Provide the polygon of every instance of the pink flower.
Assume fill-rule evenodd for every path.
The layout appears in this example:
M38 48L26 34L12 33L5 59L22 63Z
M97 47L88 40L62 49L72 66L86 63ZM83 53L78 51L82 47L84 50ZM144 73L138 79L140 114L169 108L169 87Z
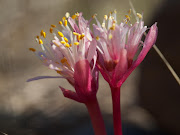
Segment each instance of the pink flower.
M99 22L96 17L95 17L97 24L98 25L93 25L94 34L97 41L98 54L97 65L98 68L107 82L112 86L115 87L120 87L134 69L140 64L147 54L148 52L155 42L157 37L157 28L156 23L152 26L151 27L146 37L144 42L142 41L142 37L144 33L147 29L147 26L144 26L143 18L141 14L137 13L137 17L136 15L137 20L138 21L133 24L131 24L130 19L130 10L128 15L125 15L125 19L119 24L117 24L116 15L116 11L112 13L109 16L105 15L104 18L102 25ZM135 54L136 56L137 52L141 46L143 47L138 56L136 60L135 58Z
M33 78L28 80L29 81L45 78L64 78L75 88L75 92L65 89L60 86L61 89L65 97L75 100L79 102L85 102L92 99L92 98L96 98L96 94L98 87L98 72L95 66L96 61L97 57L96 46L96 41L92 38L91 33L89 27L89 22L82 17L82 13L77 13L71 17L69 17L69 13L66 13L66 17L63 17L62 21L59 22L62 28L62 31L59 31L55 25L51 25L50 32L54 35L54 39L52 41L48 42L46 38L46 33L43 31L41 31L41 36L45 37L45 43L37 36L37 40L41 46L42 51L37 51L33 48L29 49L35 53L35 54L43 63L46 66L60 74L60 76L51 77L51 76L41 76ZM71 27L69 27L68 22L69 22ZM78 24L75 24L77 20Z

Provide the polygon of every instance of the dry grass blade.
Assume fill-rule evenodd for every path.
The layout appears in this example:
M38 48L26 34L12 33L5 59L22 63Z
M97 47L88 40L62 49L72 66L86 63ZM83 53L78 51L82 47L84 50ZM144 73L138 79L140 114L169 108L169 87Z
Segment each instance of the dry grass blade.
M161 52L156 45L153 45L153 47L163 61L174 77L179 85L180 85L180 79L172 67L169 63Z

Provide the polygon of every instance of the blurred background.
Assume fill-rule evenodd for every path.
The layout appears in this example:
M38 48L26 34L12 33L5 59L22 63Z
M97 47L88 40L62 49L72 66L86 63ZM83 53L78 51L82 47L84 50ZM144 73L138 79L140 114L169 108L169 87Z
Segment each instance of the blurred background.
M28 51L29 47L36 47L35 37L41 30L48 31L51 24L57 24L67 11L72 15L76 12L83 12L86 19L90 18L96 12L101 22L104 14L108 14L112 10L117 9L119 20L120 21L130 8L128 0L50 0L0 0L0 131L12 135L93 135L93 131L87 111L84 105L80 104L68 99L64 98L58 86L60 85L66 88L70 88L69 84L64 80L56 79L41 80L27 83L26 80L32 77L43 75L56 75L56 73L43 66L33 53ZM124 135L180 135L180 87L170 73L154 49L151 49L148 55L142 63L131 75L123 85L121 91L121 96L123 128ZM158 38L156 43L179 76L180 70L179 56L180 48L179 42L180 30L179 26L180 22L180 0L131 0L137 12L144 13L145 24L150 27L154 22L158 22L159 33ZM111 96L108 84L103 79L100 75L100 84L98 93L98 97L103 115L109 135L113 135L112 115Z

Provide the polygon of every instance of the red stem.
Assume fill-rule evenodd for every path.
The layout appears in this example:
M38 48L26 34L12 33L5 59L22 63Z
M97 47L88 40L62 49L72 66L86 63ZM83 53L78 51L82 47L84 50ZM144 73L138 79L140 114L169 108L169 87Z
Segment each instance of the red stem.
M85 104L88 110L91 120L95 134L96 135L107 135L104 123L101 112L100 111L99 105L97 99L95 99L93 100L85 103Z
M113 105L113 117L114 131L114 135L122 135L122 127L121 118L120 103L120 87L113 87L111 86L112 101Z

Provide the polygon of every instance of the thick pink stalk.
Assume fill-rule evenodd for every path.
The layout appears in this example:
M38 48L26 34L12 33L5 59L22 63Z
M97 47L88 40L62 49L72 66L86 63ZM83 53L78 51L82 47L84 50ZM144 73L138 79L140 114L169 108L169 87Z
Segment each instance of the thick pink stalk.
M113 117L114 131L114 135L122 135L122 130L121 117L120 102L120 87L115 87L111 86L112 101L113 105Z
M88 110L91 120L95 134L96 135L107 135L104 123L101 112L99 106L97 99L93 99L93 100L86 102L85 104Z

